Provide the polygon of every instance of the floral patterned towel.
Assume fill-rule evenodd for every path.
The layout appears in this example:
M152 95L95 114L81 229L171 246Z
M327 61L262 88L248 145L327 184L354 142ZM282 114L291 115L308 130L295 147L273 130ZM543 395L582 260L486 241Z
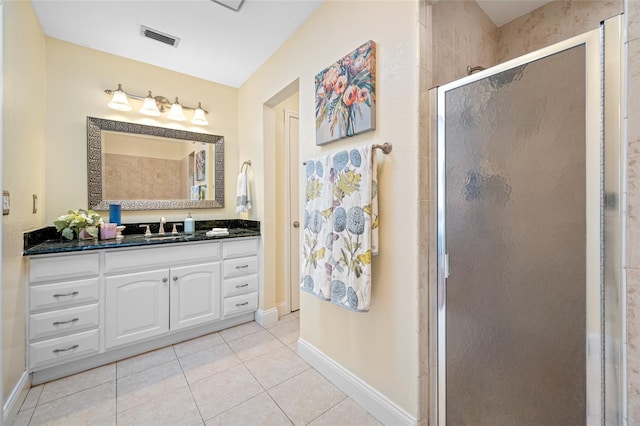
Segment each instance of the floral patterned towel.
M375 151L371 144L364 147L336 153L332 156L332 165L331 176L334 182L333 219L332 271L331 298L332 302L348 309L365 312L369 310L371 291L371 255L377 254L378 226L377 181L377 169Z
M371 289L371 256L377 253L378 241L377 168L375 152L371 144L361 148L341 151L319 159L308 161L306 165L306 198L301 288L347 309L365 312L369 310Z
M333 184L328 177L330 170L330 157L326 156L318 159L306 161L306 199L304 217L304 231L303 253L301 269L302 277L301 288L325 300L329 300L330 296L331 274L331 246L333 235L333 224L331 217L333 202Z

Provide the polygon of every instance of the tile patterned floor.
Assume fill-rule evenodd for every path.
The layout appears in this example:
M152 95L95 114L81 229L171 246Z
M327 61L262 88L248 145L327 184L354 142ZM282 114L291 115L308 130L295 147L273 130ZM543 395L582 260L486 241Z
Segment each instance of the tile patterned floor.
M29 392L13 425L131 425L142 426L171 425L232 425L236 426L277 425L354 426L381 425L373 417L296 355L296 344L299 334L299 315L295 313L284 317L274 326L266 329L253 322L160 349L34 387Z

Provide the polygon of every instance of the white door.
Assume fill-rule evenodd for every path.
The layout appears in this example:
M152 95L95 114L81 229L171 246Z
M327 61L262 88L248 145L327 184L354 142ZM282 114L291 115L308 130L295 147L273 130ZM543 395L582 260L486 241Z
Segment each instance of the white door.
M132 343L143 339L167 333L169 329L169 270L160 270L156 271L143 272L105 278L106 292L106 347L108 348L128 343Z
M288 271L288 279L290 291L290 311L296 311L300 309L299 303L300 267L299 245L300 233L298 184L298 171L300 166L298 154L299 134L299 117L297 113L290 111L285 111L285 144L286 156L288 164L287 182L288 192L288 207L289 227L288 244L289 248L288 253L289 266Z
M173 268L171 270L170 303L170 329L173 331L216 320L220 318L221 304L220 296L221 292L221 282L220 261L206 264Z

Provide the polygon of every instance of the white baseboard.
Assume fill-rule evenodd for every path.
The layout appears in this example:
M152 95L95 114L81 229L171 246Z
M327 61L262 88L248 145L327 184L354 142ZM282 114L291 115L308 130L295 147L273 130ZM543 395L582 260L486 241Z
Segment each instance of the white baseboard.
M255 321L262 326L266 328L271 326L277 324L279 316L278 315L278 308L272 308L267 310L258 309L255 313Z
M25 371L4 404L3 411L3 416L4 424L11 424L15 418L22 404L25 399L30 388L29 374Z
M371 386L336 362L305 340L301 338L297 342L298 355L313 367L347 395L358 403L379 421L386 425L416 425L417 421L414 417Z
M276 307L277 308L279 317L281 317L290 313L291 313L290 306L289 308L289 303L285 301L284 301L277 304Z

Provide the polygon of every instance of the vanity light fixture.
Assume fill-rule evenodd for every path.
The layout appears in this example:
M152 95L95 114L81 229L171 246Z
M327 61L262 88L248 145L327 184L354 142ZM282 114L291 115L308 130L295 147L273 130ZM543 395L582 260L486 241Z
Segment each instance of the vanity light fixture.
M177 96L172 104L165 96L153 96L151 90L146 97L124 92L120 83L117 90L105 89L105 93L112 96L111 100L108 104L109 107L120 111L131 111L132 108L128 100L132 99L144 102L139 111L140 113L151 116L158 116L168 111L167 117L172 120L185 121L184 110L195 112L190 123L198 125L209 125L206 117L207 111L203 109L200 101L197 108L183 105L179 102Z
M149 91L148 96L144 99L144 103L139 112L146 115L153 116L159 116L161 113L155 100L152 95L151 91Z
M132 108L127 99L128 95L122 90L121 84L118 84L118 87L116 91L112 91L112 98L108 105L110 108L121 111L130 111Z
M175 101L171 106L171 109L169 113L168 118L178 121L184 121L187 119L184 115L182 107L178 100L176 96Z
M208 123L205 116L205 111L202 109L200 101L194 113L194 117L192 118L191 123L199 125L207 125Z

